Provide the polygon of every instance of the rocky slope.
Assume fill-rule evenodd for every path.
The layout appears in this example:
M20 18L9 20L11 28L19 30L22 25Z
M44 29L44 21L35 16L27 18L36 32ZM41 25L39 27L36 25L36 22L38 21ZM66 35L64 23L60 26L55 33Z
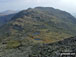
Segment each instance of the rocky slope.
M16 40L16 43L14 40L14 44L12 40L12 42L9 42L8 46L9 46L7 49L7 43L0 43L0 57L59 57L61 52L76 52L76 37L70 37L72 38L65 39L61 41L55 42L56 43L42 44L38 43L36 44L32 44L34 43L28 40L24 40L23 42L18 42L21 44L19 45ZM13 46L17 46L18 47L8 48L12 45L10 44L13 44ZM20 46L15 45L17 44Z

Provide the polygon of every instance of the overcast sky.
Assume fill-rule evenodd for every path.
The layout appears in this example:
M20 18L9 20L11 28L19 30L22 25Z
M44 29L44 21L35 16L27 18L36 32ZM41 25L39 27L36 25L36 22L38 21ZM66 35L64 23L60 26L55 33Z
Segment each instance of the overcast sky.
M10 10L19 10L26 9L32 7L42 6L47 7L52 7L66 11L72 13L76 13L76 0L0 0L0 13L1 11Z

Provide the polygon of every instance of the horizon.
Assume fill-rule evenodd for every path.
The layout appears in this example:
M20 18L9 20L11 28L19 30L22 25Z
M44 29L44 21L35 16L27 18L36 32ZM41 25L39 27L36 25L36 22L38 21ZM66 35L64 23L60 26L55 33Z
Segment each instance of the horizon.
M75 2L76 2L75 0L60 0L56 1L58 0L52 0L54 1L50 0L45 1L47 0L43 1L45 0L11 0L13 1L7 0L0 0L0 9L1 7L0 12L3 12L9 10L16 10L14 11L18 10L17 11L25 10L29 8L40 7L52 7L56 9L58 9L71 13L75 13L76 11L76 6L75 8L76 4ZM3 5L3 6L2 7L2 5Z

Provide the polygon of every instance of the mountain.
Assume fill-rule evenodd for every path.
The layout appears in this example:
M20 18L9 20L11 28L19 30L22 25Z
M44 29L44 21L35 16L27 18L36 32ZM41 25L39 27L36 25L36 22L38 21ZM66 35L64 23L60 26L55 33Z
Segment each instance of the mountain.
M7 32L10 36L8 36L12 38L11 35L13 35L14 38L17 37L15 38L20 37L18 38L22 37L26 37L24 36L31 38L35 40L41 40L39 41L47 43L61 40L65 38L68 38L75 35L76 33L76 20L71 14L67 13L67 12L52 8L48 7L37 7L32 9L30 8L26 10L24 10L18 13L12 18L10 22L3 27L2 26L1 32L3 30L5 33L5 29ZM2 29L4 28L4 30Z
M16 14L12 14L8 15L0 16L0 28L2 26L11 20L11 18Z
M17 12L18 11L8 10L7 11L1 12L0 15L0 27L7 23L10 19L11 21L11 19Z
M0 12L0 16L9 15L10 14L14 14L18 12L19 11L11 10L5 10L7 11Z
M26 10L20 11L20 12L15 14L7 24L3 25L0 29L0 56L3 57L38 57L38 56L41 57L39 56L43 57L47 57L54 56L56 51L56 54L58 51L58 53L62 50L69 48L70 51L70 49L74 49L72 48L70 48L70 47L74 45L73 42L74 44L75 39L74 40L72 43L71 39L72 41L72 37L75 38L76 38L76 37L73 36L76 36L76 18L75 18L69 13L64 11L58 10L60 9L55 9L51 7L37 7L35 8L30 8ZM47 52L48 49L50 49L49 51L51 52ZM41 53L42 55L42 56L40 55ZM75 51L75 46L74 48ZM36 54L37 56L35 56Z

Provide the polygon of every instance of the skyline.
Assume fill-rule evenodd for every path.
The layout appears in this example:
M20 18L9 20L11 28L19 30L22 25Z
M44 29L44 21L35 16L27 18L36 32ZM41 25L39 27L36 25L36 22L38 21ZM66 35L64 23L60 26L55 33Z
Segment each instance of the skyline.
M0 0L0 12L8 10L23 10L28 8L32 8L40 6L47 7L53 7L57 9L58 9L69 12L70 13L75 13L76 11L76 6L75 8L76 4L76 1L74 0Z

